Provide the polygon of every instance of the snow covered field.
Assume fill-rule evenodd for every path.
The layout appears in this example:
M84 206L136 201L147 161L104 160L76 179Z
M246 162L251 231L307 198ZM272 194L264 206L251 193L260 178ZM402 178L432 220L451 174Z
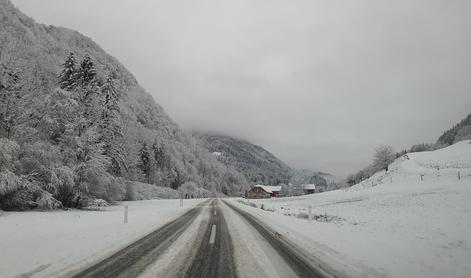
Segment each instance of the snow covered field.
M357 276L428 277L470 277L471 267L471 141L463 141L444 149L431 152L415 153L398 159L391 165L388 173L382 172L359 184L348 189L297 197L257 200L241 200L251 202L256 208L241 204L235 200L235 204L257 216L280 233L306 249L306 251L323 259L337 269L352 275L351 268ZM309 213L308 206L312 206L312 220L305 219ZM461 180L457 179L459 170ZM262 203L265 210L260 209Z
M126 202L129 206L129 223L124 224L123 204L110 207L103 211L82 211L78 210L42 212L38 211L22 212L0 212L0 277L14 277L27 274L23 277L31 277L30 273L34 277L45 277L60 276L73 269L77 269L109 255L155 229L176 218L204 200L184 200L184 207L179 207L179 200L157 200Z

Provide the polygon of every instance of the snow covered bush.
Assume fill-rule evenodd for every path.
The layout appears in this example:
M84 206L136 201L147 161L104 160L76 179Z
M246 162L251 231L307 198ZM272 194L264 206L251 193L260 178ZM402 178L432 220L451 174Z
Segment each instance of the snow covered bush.
M54 169L51 174L51 181L50 186L48 191L53 193L54 197L62 203L66 207L71 207L76 201L78 197L79 191L75 185L76 175L73 170L66 166L62 166Z
M86 210L92 210L96 211L105 210L108 205L109 207L109 205L105 200L101 199L100 199L84 198L86 199L82 199L80 203L80 208Z
M18 159L20 147L19 146L15 141L9 140L5 138L0 138L0 171L3 169L14 169L16 165L15 164L15 163Z
M309 219L309 214L303 212L299 212L296 216L297 218L304 219Z
M163 187L144 183L128 181L126 185L126 200L137 200L160 199L168 199L172 198L175 199L180 197L180 193L176 190L167 187Z
M0 171L0 197L16 191L21 189L23 185L21 180L15 174L8 170L2 170L4 171Z
M62 207L62 203L57 200L53 197L51 193L44 191L42 191L40 196L36 201L36 207L40 209L56 209Z
M12 172L8 170L0 171L0 209L5 210L21 209L20 210L35 208L34 197L31 190L30 185L27 181L19 177Z

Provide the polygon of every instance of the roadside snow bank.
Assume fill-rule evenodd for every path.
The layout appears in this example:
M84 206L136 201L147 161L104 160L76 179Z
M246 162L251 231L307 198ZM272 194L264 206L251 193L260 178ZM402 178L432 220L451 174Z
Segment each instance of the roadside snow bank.
M394 277L468 277L471 272L471 207L471 141L464 141L438 151L412 154L397 160L392 164L388 173L380 173L348 190L340 190L296 197L259 200L250 200L251 207L234 201L238 206L255 215L282 234L305 248L307 252L324 259L328 263L342 267L350 266L362 270L364 274L376 277L380 273ZM322 215L345 221L322 221ZM308 221L310 205L312 209L311 219L318 218ZM462 174L459 180L457 174L458 170ZM426 178L421 179L418 174L423 174ZM262 206L270 209L260 210Z
M14 277L26 274L25 277L46 277L61 276L72 270L76 270L111 254L151 231L178 217L204 200L200 199L184 200L184 207L179 207L179 200L157 200L126 202L121 205L109 207L104 211L82 211L78 210L41 212L37 211L21 212L4 212L0 217L0 277ZM123 204L129 204L129 223L124 224Z

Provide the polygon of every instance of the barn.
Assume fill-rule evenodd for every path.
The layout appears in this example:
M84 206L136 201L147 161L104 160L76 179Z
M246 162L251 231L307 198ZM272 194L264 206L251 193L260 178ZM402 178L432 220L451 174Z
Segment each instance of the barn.
M247 193L247 198L254 199L267 198L274 197L278 197L279 193L281 189L281 186L273 186L257 185L253 185Z
M316 186L314 185L316 184L306 184L302 186L303 188L304 194L311 194L315 193Z

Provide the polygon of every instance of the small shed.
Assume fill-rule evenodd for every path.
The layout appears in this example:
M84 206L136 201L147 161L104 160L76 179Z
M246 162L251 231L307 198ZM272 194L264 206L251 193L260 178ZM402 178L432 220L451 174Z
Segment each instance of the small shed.
M304 194L311 194L315 193L316 186L314 185L316 184L306 184L302 186L304 187L303 188Z

